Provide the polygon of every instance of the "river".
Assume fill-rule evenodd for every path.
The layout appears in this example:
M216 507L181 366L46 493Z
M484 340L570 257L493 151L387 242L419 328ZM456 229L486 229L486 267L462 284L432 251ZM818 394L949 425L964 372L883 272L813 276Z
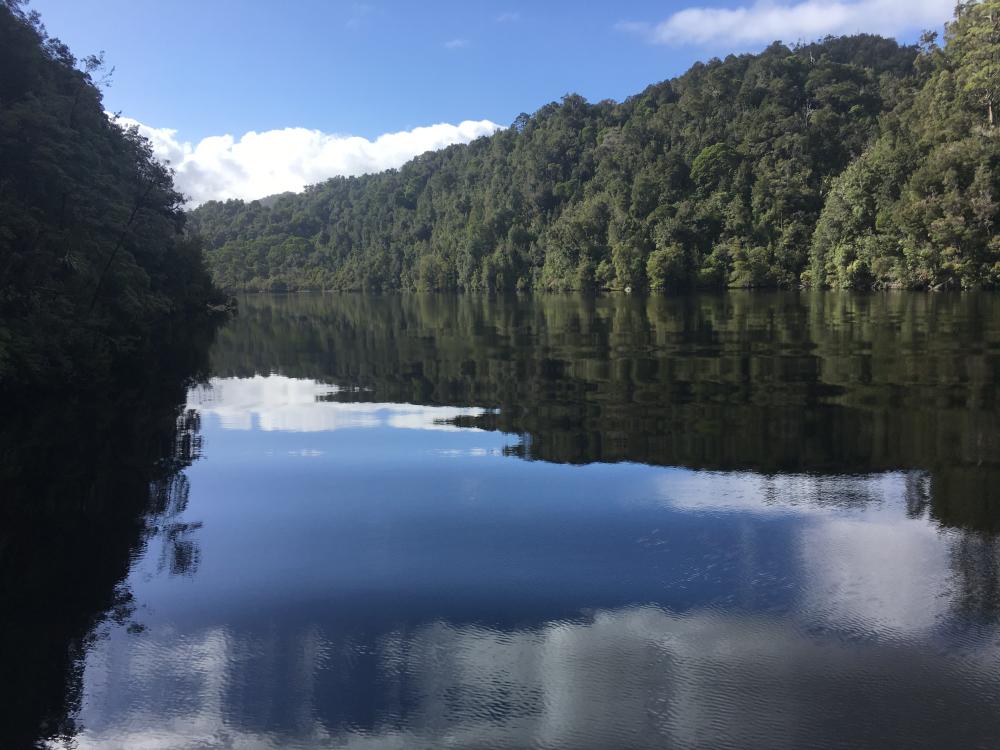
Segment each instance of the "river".
M314 294L246 297L183 384L69 404L30 404L0 435L18 503L41 503L37 513L10 512L3 550L8 681L4 696L17 736L58 748L764 748L993 747L1000 728L1000 297L983 294L742 293L654 298L625 297Z

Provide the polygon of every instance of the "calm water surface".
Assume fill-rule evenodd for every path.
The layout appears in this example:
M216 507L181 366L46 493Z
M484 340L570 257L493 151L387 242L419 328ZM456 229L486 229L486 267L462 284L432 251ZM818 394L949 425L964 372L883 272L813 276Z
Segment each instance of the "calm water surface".
M44 572L7 630L54 672L14 720L43 718L34 731L58 748L721 748L998 747L1000 740L1000 298L982 295L745 294L664 299L318 295L247 298L210 350L209 378L168 402L170 461L140 486L113 490L143 497L132 523L74 524L63 536L9 543L41 545L64 603L42 604ZM94 608L64 633L47 621L69 618L73 606ZM58 443L42 452L57 467L71 449ZM120 564L96 565L109 545L121 547ZM88 476L88 493L100 499L102 478ZM74 606L88 585L106 592ZM137 438L126 436L117 450L132 456ZM122 470L119 451L100 472ZM26 685L43 680L23 664Z

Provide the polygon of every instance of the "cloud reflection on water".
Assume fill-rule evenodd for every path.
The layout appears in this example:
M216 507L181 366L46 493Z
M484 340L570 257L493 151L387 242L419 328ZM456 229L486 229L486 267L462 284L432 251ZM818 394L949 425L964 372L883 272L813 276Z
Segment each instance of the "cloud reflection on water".
M297 632L243 633L220 627L188 636L164 630L132 645L115 638L96 649L87 663L91 690L84 715L128 692L128 706L117 706L114 722L92 721L76 740L80 749L230 747L234 748L573 747L804 747L831 724L843 723L843 747L891 733L902 720L934 737L963 735L963 726L944 728L912 708L928 698L922 675L937 674L936 715L983 711L979 720L996 725L986 697L1000 685L1000 650L987 642L964 650L959 659L909 642L837 644L777 618L699 610L680 615L646 605L596 612L588 620L551 622L511 631L439 622L383 633L373 642L306 626ZM365 668L377 670L385 694L396 696L368 726L344 722L322 694ZM185 707L164 713L156 700L183 687L190 695ZM262 673L281 681L263 703L258 695ZM265 731L263 725L281 725L281 730Z
M187 407L218 418L223 429L298 432L321 432L353 428L391 427L401 429L452 431L461 429L447 422L460 417L476 417L487 413L485 409L385 403L343 402L327 400L342 390L336 386L309 379L297 379L276 375L258 376L250 378L213 378L208 385L192 389L189 393Z

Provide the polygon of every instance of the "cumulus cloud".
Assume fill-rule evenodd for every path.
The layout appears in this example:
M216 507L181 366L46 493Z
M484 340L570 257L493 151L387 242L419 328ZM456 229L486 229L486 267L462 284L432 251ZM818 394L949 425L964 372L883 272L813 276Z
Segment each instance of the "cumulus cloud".
M180 139L175 129L152 127L128 118L118 118L123 125L136 125L141 133L151 141L155 156L175 169L175 185L189 200L189 205L196 206L208 200L237 198L251 200L286 191L296 191L334 176L353 176L396 168L418 155L458 143L465 143L496 131L500 126L487 120L462 122L456 125L443 123L382 135L372 140L361 137L331 134L304 128L290 128L260 132L250 131L238 139L231 135L211 136L194 143Z
M772 0L758 0L752 4L731 8L692 7L681 10L659 23L623 21L615 26L619 30L640 35L651 43L675 45L700 45L723 44L737 47L771 42L778 39L788 42L817 39L828 34L867 32L891 36L939 26L951 17L955 0L803 0L799 2L776 2Z

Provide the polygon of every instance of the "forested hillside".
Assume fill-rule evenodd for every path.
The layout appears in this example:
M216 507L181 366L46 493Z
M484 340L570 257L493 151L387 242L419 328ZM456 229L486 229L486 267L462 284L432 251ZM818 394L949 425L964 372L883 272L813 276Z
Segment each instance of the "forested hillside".
M208 241L210 267L217 282L231 289L554 289L828 285L846 287L996 286L1000 280L1000 245L997 237L1000 155L996 114L1000 76L1000 0L960 5L942 48L929 35L918 48L870 35L836 38L793 48L776 43L761 53L712 60L625 101L591 103L571 94L492 136L418 157L399 170L355 178L337 178L270 202L209 202L191 213L191 226Z
M133 130L123 129L105 114L100 90L101 60L91 57L78 62L60 41L48 37L36 13L29 13L20 0L0 0L0 388L43 386L77 379L101 377L150 345L180 320L204 314L209 305L222 301L205 268L200 244L183 233L182 197L174 189L170 172L153 158L149 144Z
M903 286L923 288L945 285L969 288L1000 286L1000 131L997 108L1000 103L1000 1L959 4L957 20L948 27L944 48L929 47L917 60L914 75L905 82L896 106L881 119L879 137L838 177L828 196L813 239L812 266L806 276L817 283L841 287Z

